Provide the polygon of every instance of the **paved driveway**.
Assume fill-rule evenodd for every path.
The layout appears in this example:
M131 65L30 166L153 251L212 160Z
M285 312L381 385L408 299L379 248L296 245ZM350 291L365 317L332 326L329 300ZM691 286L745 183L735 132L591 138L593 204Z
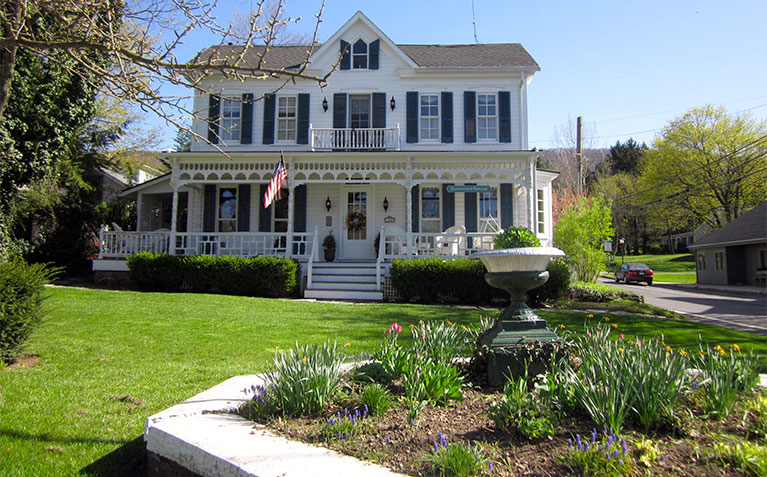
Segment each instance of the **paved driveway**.
M767 336L767 296L755 294L740 294L729 291L705 290L677 285L671 285L657 282L651 286L643 284L616 284L612 278L600 277L599 282L615 286L644 296L646 303L674 311L687 316L694 321L705 323Z

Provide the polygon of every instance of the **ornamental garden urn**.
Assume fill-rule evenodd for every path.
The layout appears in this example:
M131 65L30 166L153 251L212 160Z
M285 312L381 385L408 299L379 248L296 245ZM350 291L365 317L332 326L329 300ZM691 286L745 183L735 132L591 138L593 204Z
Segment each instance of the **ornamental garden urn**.
M547 328L546 321L540 318L526 303L526 293L530 290L544 284L550 276L546 268L551 260L565 255L562 250L550 247L519 247L473 253L469 258L481 260L487 270L485 280L491 286L505 290L510 294L510 304L495 321L494 326L482 334L478 339L480 348L488 351L488 379L492 385L502 387L508 375L516 377L526 375L531 378L545 370L552 353L558 351L563 343L558 336Z

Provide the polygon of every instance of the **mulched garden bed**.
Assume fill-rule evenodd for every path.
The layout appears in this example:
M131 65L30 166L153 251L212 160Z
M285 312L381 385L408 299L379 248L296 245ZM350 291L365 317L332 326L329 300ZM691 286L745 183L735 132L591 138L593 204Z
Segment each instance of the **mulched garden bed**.
M515 475L548 476L568 475L569 471L562 462L562 456L568 452L568 440L577 435L590 435L594 426L586 416L566 417L559 425L553 438L532 442L519 435L500 431L487 416L490 402L499 398L499 393L465 390L466 400L443 407L426 406L421 412L415 425L408 425L408 406L401 401L381 416L364 419L367 430L359 435L325 441L320 436L320 430L327 420L339 412L344 415L344 407L329 407L322 416L274 420L267 425L271 430L284 437L326 447L351 456L377 463L397 472L412 475L434 475L434 470L426 458L431 453L440 432L449 443L469 441L481 447L488 463L482 475L510 476ZM649 436L663 454L662 459L655 460L648 469L641 464L637 465L637 475L688 475L697 477L731 475L744 475L709 455L718 435L727 434L743 439L748 433L742 421L743 416L742 405L737 406L727 419L720 421L704 415L694 402L690 402L691 413L685 416L680 430ZM629 451L637 458L639 452L632 443L649 437L630 429L625 429L622 435L629 443Z

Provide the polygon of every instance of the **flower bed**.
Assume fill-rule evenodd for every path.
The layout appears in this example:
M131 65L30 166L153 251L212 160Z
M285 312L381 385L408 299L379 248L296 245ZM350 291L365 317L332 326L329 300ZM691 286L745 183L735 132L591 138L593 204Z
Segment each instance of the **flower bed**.
M697 350L675 350L659 337L623 337L618 324L604 316L598 325L576 334L560 328L571 344L570 353L552 365L546 374L509 381L503 390L483 389L480 360L456 361L459 356L478 352L471 346L480 331L435 321L412 326L413 346L405 349L398 341L403 329L395 323L388 329L379 348L339 381L335 370L344 358L342 348L332 345L301 347L276 355L275 367L265 386L251 389L253 398L239 409L240 414L263 423L287 437L321 445L413 475L614 475L657 474L740 475L744 472L760 473L767 460L764 432L767 413L764 398L752 396L756 378L753 356L743 353L737 346L712 348L702 343ZM292 384L298 378L304 389Z

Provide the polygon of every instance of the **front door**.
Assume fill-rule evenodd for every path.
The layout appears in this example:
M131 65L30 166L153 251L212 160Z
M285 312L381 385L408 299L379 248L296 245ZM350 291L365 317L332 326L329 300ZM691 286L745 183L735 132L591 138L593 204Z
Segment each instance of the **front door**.
M346 202L345 207L346 213L343 224L343 259L372 259L374 256L372 231L373 219L368 212L371 192L369 187L361 187L350 186L343 188Z

